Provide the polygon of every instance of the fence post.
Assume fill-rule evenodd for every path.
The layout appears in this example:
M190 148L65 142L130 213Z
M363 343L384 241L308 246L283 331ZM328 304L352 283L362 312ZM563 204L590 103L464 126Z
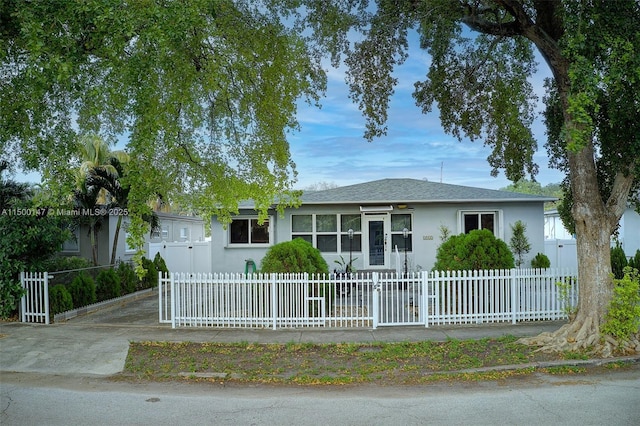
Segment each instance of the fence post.
M273 321L272 329L276 331L277 325L277 309L278 305L277 300L277 274L271 272L270 276L271 282L271 291L272 307L271 305L272 313L272 323Z
M170 282L171 292L171 320L172 328L176 329L176 299L175 278L175 274L177 273L173 272L175 273L170 273L170 278L171 278Z
M44 300L43 300L45 315L45 325L49 325L50 321L49 312L50 312L48 291L49 283L48 285L49 274L48 272L44 272Z
M429 328L429 305L428 301L429 299L428 294L429 290L428 279L428 272L423 270L420 275L421 275L421 281L422 295L421 308L423 313L423 317L425 322L425 328Z
M511 286L511 306L512 320L512 324L516 324L517 314L517 310L516 306L519 306L519 303L516 303L517 291L518 282L517 275L517 269L513 268L510 272L511 276L510 282Z
M378 275L375 271L372 275L373 294L372 296L373 310L372 315L373 313L373 329L377 329L379 323L380 309L380 288L378 284Z

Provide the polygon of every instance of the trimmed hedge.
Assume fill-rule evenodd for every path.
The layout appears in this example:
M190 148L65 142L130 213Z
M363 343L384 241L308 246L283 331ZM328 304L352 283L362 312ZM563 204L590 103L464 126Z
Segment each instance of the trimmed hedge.
M96 287L93 278L82 271L81 273L74 278L69 287L69 291L72 297L74 307L76 308L89 305L95 303L97 299L96 296Z
M114 269L106 269L101 271L96 278L96 290L97 300L100 301L108 300L119 297L122 295L120 278Z
M268 250L261 264L261 272L266 273L303 273L328 274L329 270L328 266L321 254L321 252L304 239L296 238L294 240L280 243L273 246Z
M515 264L513 255L504 241L497 239L491 231L484 229L482 230L474 230L466 234L462 234L450 237L447 241L443 242L437 251L436 260L433 270L443 271L448 270L472 270L495 269L509 269L513 268Z
M59 284L52 287L49 291L50 315L52 316L59 313L64 312L71 310L74 306L72 297L70 292L69 292L64 284Z

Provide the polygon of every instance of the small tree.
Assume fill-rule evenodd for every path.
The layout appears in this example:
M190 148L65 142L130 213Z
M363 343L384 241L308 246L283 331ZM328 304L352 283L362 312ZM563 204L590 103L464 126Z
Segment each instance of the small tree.
M618 241L615 246L611 248L611 263L612 271L614 278L618 279L622 279L624 275L624 269L628 263L625 252Z
M512 236L510 240L510 247L512 251L516 257L516 263L517 267L521 267L524 262L523 256L531 250L531 246L526 235L526 224L519 220L510 226L512 231Z
M120 278L114 269L109 268L101 271L96 278L96 290L97 300L100 301L112 299L118 297L122 294Z
M551 264L549 259L545 254L541 253L537 253L535 257L532 259L531 263L531 267L535 269L544 269L549 268Z

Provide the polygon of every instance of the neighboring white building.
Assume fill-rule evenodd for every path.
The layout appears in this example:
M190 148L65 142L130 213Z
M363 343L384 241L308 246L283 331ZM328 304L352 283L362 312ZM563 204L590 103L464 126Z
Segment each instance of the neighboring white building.
M570 234L563 225L557 210L545 211L545 254L549 257L552 267L566 267L577 268L577 254L575 236ZM625 211L620 220L618 232L618 236L613 238L611 242L612 246L619 242L625 253L628 258L633 257L638 249L640 251L640 216L634 209L629 206Z
M511 225L520 220L527 225L526 235L532 247L525 260L525 265L539 252L544 252L544 202L556 200L548 197L438 183L412 179L385 179L376 181L302 194L299 208L287 208L281 217L273 208L267 221L261 224L251 202L241 205L239 213L226 229L214 218L212 222L212 272L244 272L248 258L253 260L259 269L261 260L270 246L299 237L308 241L321 251L330 268L336 267L334 260L349 259L350 248L356 270L398 270L403 262L406 248L409 270L431 269L435 262L437 249L441 243L441 228L445 227L453 235L476 229L489 229L499 238L508 243L511 237ZM349 239L349 229L353 230L353 239Z
M167 242L199 242L205 240L205 229L204 222L200 217L179 215L157 212L159 223L159 230L147 235L145 239L144 251L149 255L149 243L166 241ZM118 219L118 215L111 215L102 222L97 238L98 256L98 264L107 266L110 262L115 231ZM75 231L75 240L66 242L63 246L61 254L65 256L77 256L92 260L92 251L88 227L84 225ZM116 260L130 261L137 250L131 247L126 243L129 218L124 215L119 233L116 251Z

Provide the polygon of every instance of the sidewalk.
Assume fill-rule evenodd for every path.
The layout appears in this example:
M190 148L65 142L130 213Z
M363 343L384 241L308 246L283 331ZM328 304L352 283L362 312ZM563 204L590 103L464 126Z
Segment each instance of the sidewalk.
M48 325L37 325L17 323L0 323L0 372L19 372L64 375L91 375L104 376L118 373L123 369L130 341L164 341L285 343L292 342L319 343L334 343L351 342L362 343L378 341L391 342L458 339L474 339L512 335L520 337L533 335L558 329L564 322L560 321L547 321L512 324L418 327L395 327L336 329L311 328L297 329L239 329L193 328L173 329L168 325L158 323L157 293L153 292L147 297L75 318L63 323Z

